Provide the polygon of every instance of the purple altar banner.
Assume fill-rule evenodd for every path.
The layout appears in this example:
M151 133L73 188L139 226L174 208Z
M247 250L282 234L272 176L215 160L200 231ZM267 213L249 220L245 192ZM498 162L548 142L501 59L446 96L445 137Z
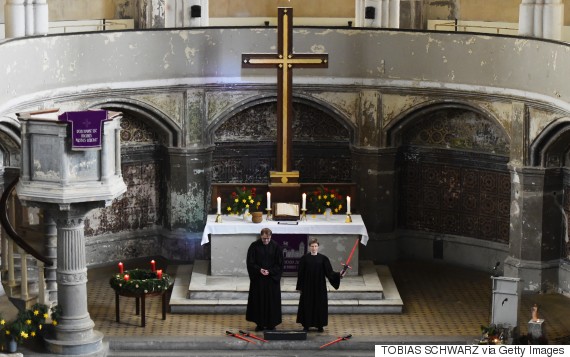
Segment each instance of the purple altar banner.
M103 125L103 122L107 120L107 110L87 110L89 111L70 112L66 112L58 116L59 121L65 121L71 123L72 143L72 150L100 149L101 145Z
M283 250L284 266L283 272L285 276L296 276L300 260L303 255L307 253L307 246L308 234L277 234L273 233L272 239L279 243Z

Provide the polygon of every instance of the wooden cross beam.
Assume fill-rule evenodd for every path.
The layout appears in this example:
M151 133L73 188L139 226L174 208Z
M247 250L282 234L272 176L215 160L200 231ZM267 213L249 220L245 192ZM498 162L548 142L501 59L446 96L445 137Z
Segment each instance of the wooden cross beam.
M293 28L293 8L279 7L278 12L278 45L276 54L242 54L242 68L277 68L278 72L277 79L278 94L277 99L277 129L277 166L278 172L271 172L271 178L278 178L280 182L286 184L293 178L298 178L298 172L291 172L292 118L292 82L293 68L328 68L328 54L293 53L293 44L292 40Z

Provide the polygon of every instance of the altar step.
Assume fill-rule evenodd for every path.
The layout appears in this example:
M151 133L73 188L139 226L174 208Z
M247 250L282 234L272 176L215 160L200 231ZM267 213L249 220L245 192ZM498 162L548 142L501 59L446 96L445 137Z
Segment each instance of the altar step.
M181 265L175 274L176 278L170 302L171 313L245 314L249 285L249 277L209 276L209 261L195 261L194 265ZM342 280L340 290L335 290L328 284L329 313L341 314L371 314L402 313L403 303L387 266L375 266L371 261L360 261L360 276L347 276ZM299 294L295 289L296 277L284 277L281 282L282 298L282 313L287 314L296 314L298 305Z

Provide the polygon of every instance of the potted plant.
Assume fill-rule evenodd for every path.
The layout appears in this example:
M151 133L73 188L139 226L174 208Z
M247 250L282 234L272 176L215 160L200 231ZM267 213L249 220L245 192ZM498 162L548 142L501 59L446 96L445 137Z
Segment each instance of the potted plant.
M309 210L314 213L329 214L339 213L343 207L343 197L340 193L338 189L332 189L322 186L310 193L309 194L308 200Z
M0 318L0 334L3 344L8 352L16 352L17 346L37 337L43 333L45 321L48 316L48 306L41 304L35 304L30 309L20 311L15 319L10 322Z

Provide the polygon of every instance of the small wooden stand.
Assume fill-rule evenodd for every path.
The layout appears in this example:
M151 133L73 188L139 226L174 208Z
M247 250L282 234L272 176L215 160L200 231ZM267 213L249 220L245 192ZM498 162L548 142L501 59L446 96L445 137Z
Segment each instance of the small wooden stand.
M136 300L136 315L141 314L141 327L146 327L145 308L145 303L146 297L150 297L161 296L162 302L162 320L166 320L167 300L171 288L161 292L141 293L141 294L126 292L119 292L115 290L116 310L116 322L120 322L120 305L119 301L121 296L130 297L134 297Z

